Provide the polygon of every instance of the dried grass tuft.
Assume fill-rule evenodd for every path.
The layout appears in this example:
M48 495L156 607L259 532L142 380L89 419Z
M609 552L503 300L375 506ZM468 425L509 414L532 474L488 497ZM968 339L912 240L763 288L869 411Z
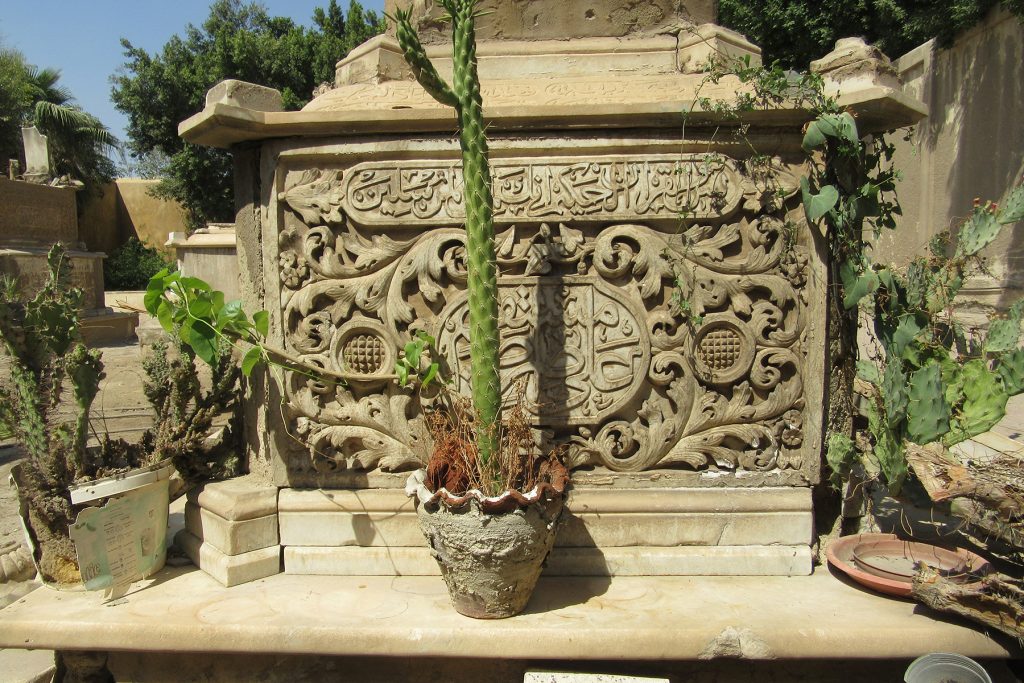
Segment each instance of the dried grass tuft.
M512 408L505 411L501 424L488 425L488 429L499 429L499 452L486 463L481 463L476 443L476 435L479 418L469 398L445 387L439 404L426 415L426 422L434 441L434 450L427 466L427 487L434 492L444 487L452 494L461 495L472 489L477 489L491 497L509 490L528 491L536 486L545 469L545 463L552 459L559 459L561 452L557 450L542 458L522 405L525 391L525 382L519 382L512 388L516 398Z

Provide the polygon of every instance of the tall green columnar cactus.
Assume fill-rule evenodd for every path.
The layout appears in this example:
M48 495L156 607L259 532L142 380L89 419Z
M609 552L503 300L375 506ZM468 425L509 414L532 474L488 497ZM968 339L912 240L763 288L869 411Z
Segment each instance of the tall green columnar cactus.
M487 144L484 132L481 95L477 70L474 23L477 0L440 0L440 5L449 13L453 26L454 59L453 88L446 84L426 55L410 19L409 11L396 11L397 37L406 59L423 88L440 103L455 108L458 117L463 166L468 262L468 283L472 378L471 383L473 404L478 417L477 442L481 463L486 466L498 449L501 400L496 262L494 241L493 206Z

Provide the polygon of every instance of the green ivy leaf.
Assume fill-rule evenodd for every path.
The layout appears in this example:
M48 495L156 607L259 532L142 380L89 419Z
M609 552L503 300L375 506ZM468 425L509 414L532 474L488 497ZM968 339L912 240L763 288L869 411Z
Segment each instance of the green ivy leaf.
M266 338L269 331L269 315L267 311L262 310L256 312L253 316L253 321L255 329L262 337Z
M250 376L253 370L260 361L262 357L262 352L260 346L254 346L247 351L242 360L241 367L242 372L246 377Z
M173 317L174 313L172 306L168 301L161 299L156 312L156 316L161 326L165 331L170 332L173 330L174 321Z
M431 382L435 379L439 371L439 364L435 362L430 364L430 365L422 380L422 386L424 389L428 387Z
M805 177L801 182L803 203L808 223L815 224L835 207L839 199L839 192L833 185L827 185L821 188L818 194L811 193L809 183Z
M396 362L395 370L401 387L407 386L409 378L409 366L403 361Z
M802 147L805 152L810 152L826 143L827 138L820 120L814 120L808 124L807 130L802 141Z
M212 289L208 283L199 278L186 276L180 278L179 281L182 286L188 289L204 292L210 292Z
M211 366L215 364L217 353L217 333L207 322L200 320L193 322L189 329L188 343L195 352L198 357Z

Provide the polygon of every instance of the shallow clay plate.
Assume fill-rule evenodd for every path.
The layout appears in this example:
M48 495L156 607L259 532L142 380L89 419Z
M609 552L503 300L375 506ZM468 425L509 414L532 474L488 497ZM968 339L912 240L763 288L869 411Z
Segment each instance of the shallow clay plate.
M950 550L924 543L905 541L892 534L862 534L855 536L843 537L832 543L827 550L827 557L831 564L857 582L882 593L903 597L910 597L915 563L920 562L946 573L983 574L991 568L985 559L965 549Z

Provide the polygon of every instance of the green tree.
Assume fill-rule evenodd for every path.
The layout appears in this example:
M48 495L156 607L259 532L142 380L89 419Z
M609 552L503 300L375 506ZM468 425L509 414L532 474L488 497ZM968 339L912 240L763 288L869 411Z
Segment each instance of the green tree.
M356 45L383 30L383 21L353 0L346 15L335 0L330 0L326 9L315 9L312 28L307 29L284 17L271 17L261 4L236 0L216 0L210 7L209 16L201 26L188 25L183 36L173 36L158 53L151 54L122 38L126 61L112 79L112 98L117 108L128 116L129 149L136 159L155 152L168 157L167 175L156 191L159 195L177 200L186 208L193 228L211 221L230 221L233 217L232 164L228 152L187 144L177 136L178 123L204 108L205 91L221 80L232 78L261 84L281 91L286 109L301 109L319 83L333 82L335 63Z
M19 51L0 47L0 151L5 159L22 157L21 127L35 125L48 139L51 169L54 175L68 175L83 182L88 190L94 190L113 177L115 167L108 154L119 146L117 140L98 119L80 108L67 88L59 85L60 71L52 68L40 69L28 63Z
M788 68L805 69L810 61L830 52L837 39L848 36L860 36L877 45L889 56L896 57L932 38L938 38L941 45L947 45L959 32L977 24L993 6L1002 5L1018 16L1024 16L1024 0L719 0L719 23L742 33L762 48L766 64L775 61Z

